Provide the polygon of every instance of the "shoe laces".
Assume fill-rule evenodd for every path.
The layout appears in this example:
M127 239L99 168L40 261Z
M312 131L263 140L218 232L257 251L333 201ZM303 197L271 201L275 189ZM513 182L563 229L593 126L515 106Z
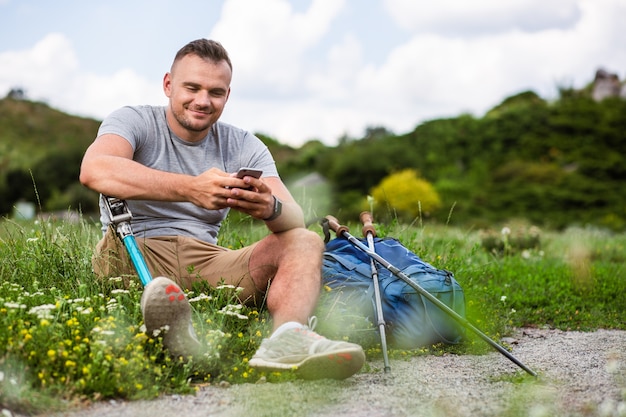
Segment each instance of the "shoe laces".
M307 326L309 330L314 331L316 326L317 326L317 318L316 316L312 316L308 318L308 326Z

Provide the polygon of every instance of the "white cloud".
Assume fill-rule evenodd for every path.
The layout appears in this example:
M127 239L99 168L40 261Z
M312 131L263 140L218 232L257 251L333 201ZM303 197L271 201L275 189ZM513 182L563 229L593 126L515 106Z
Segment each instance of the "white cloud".
M11 88L18 87L23 88L29 98L46 102L55 107L74 114L98 118L102 118L119 106L130 104L159 103L164 102L159 84L145 80L131 69L123 68L108 76L92 74L82 71L71 42L62 34L53 33L47 35L30 49L0 53L0 91L8 92Z
M471 1L461 0L439 0L435 2L426 2L410 0L385 0L385 6L391 15L401 27L416 32L426 32L451 35L460 35L464 36L505 32L511 30L519 30L533 32L555 27L570 27L579 19L580 13L577 0L475 0Z
M385 118L399 123L401 117L408 121L413 113L414 120L455 114L466 111L479 115L508 96L527 89L532 89L544 97L555 94L558 86L573 86L579 88L593 79L594 72L612 53L617 55L608 59L618 68L624 68L626 64L625 54L618 41L621 32L616 25L625 14L613 15L619 10L598 6L597 2L583 1L580 7L586 12L574 26L530 32L511 30L496 36L488 36L460 38L419 32L408 42L395 48L390 54L387 61L379 67L367 67L358 74L357 102L366 107L376 107L390 113ZM403 2L405 17L412 5L416 11L419 2ZM479 12L488 4L480 1L476 6Z
M314 0L304 13L299 13L293 10L290 3L285 0L226 0L220 20L211 33L211 37L220 40L228 50L234 63L234 75L233 86L242 90L247 95L267 94L268 90L274 95L279 94L292 95L301 82L310 60L306 58L309 51L326 34L331 23L343 6L344 0Z
M78 62L69 42L62 34L53 33L48 35L34 45L33 49L18 51L8 51L0 54L0 89L7 91L13 87L23 87L37 98L54 97L62 93L68 86L61 80L71 80L76 74Z

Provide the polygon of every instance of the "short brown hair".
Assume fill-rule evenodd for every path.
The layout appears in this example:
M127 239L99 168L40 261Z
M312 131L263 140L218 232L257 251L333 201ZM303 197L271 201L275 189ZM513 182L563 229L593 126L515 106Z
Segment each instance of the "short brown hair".
M202 38L204 39L198 39L190 42L178 51L174 59L172 66L179 60L188 55L195 55L201 58L213 61L214 62L226 61L232 72L232 64L227 51L219 42L213 40L209 40Z

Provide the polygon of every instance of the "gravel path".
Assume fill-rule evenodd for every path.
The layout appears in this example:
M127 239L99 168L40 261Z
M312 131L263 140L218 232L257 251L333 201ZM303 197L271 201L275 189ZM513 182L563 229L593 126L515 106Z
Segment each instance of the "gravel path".
M406 416L587 416L626 417L626 331L567 332L541 329L520 329L513 337L505 339L515 357L539 374L539 379L522 377L525 373L497 351L480 356L464 355L425 356L391 361L391 373L382 373L382 360L368 363L372 369L343 381L298 381L275 384L244 384L227 387L205 386L194 396L167 396L151 401L124 402L116 401L98 403L84 409L54 416L61 417L136 417L179 416L191 417L218 416L230 417L239 416L309 416L314 417L347 416L387 417Z

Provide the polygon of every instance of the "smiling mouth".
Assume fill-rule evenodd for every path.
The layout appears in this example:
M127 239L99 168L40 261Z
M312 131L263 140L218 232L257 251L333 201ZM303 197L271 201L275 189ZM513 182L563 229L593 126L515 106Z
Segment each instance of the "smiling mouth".
M206 116L210 115L210 112L208 110L192 109L188 109L192 114L200 116Z

